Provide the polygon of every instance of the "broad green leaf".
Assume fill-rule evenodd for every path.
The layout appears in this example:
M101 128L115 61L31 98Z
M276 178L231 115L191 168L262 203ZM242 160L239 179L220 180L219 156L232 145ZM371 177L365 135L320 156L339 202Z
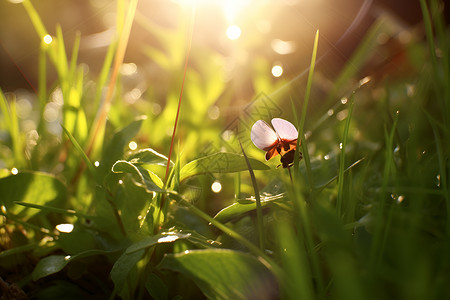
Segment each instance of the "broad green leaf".
M238 172L247 170L247 165L243 156L235 153L224 152L220 152L214 154L199 158L190 162L184 166L181 170L180 176L180 180L182 181L192 176L208 173L227 173ZM263 163L257 160L249 158L250 164L254 170L266 170L270 168Z
M132 122L128 125L115 133L109 143L105 148L103 154L103 158L100 167L103 173L110 172L111 168L115 161L119 160L123 156L125 148L132 139L139 131L141 127L143 121L146 117L142 117Z
M67 191L64 184L53 176L45 173L35 172L21 172L16 175L13 175L0 179L0 194L1 196L0 203L5 206L8 211L28 218L39 212L39 210L32 209L14 204L17 202L25 202L40 205L52 205L57 207L59 204L63 203L67 196Z
M94 249L95 250L90 250L82 252L76 255L71 256L69 255L66 256L62 255L53 255L45 257L39 261L32 273L32 279L35 281L39 279L61 271L69 262L85 257L102 254L108 254L113 252L109 251Z
M248 254L239 251L220 249L207 249L205 250L194 250L172 255L166 255L158 267L159 268L181 273L185 276L193 280L205 295L208 299L273 299L277 295L275 278L263 264L256 258Z
M235 218L237 218L250 211L256 210L256 202L253 200L245 200L247 201L242 201L234 203L229 206L224 208L216 214L214 218L220 222L225 223ZM278 195L261 197L261 206L263 207L272 203L277 200L283 199L284 195L283 193Z
M145 148L147 149L142 149L136 152L129 155L126 159L128 161L136 165L147 164L151 165L155 165L166 166L168 158L165 156L161 154L150 148ZM173 165L172 161L171 164Z
M166 300L168 297L168 288L161 278L155 274L154 273L150 273L147 278L145 285L147 292L156 300Z
M54 300L58 299L71 300L76 300L83 299L92 298L92 294L90 294L87 290L83 289L79 286L67 280L61 280L53 280L50 284L44 285L40 285L39 288L33 291L33 299L43 299Z
M116 291L120 294L123 289L129 275L132 270L135 269L138 262L143 256L145 252L144 250L140 250L135 252L129 254L129 253L124 252L114 264L110 273L111 278L114 283Z
M130 175L126 176L119 176L116 174L110 174L108 184L113 196L112 200L120 213L120 217L124 229L127 236L140 236L153 233L153 224L152 213L155 209L156 201L155 196L157 195L147 187L146 180L142 181L142 177ZM121 182L122 183L117 183L119 177Z
M175 241L179 239L186 239L188 238L192 235L188 233L186 234L178 232L165 232L167 233L162 233L157 235L151 236L149 236L133 244L129 247L127 248L126 253L128 254L147 248L155 245L161 243L170 243Z
M115 173L128 173L133 175L137 178L139 183L143 185L149 191L161 192L164 190L162 189L163 185L162 180L155 174L141 167L135 165L127 161L119 160L112 167L112 171Z

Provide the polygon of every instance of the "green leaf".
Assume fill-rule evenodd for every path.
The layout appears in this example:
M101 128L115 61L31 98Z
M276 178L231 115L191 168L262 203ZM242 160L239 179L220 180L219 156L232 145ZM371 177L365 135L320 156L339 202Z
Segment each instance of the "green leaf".
M141 117L136 120L132 122L128 125L115 133L110 142L105 148L103 154L103 159L101 163L100 169L102 170L102 173L106 173L110 171L113 164L123 156L125 148L132 139L139 131L141 127L143 120L145 120L145 117Z
M48 174L37 172L21 172L16 175L13 175L0 179L0 194L1 196L0 203L6 207L7 211L29 218L40 211L21 206L16 205L15 202L26 202L31 204L44 205L50 204L54 206L63 203L67 196L67 191L64 184L53 176Z
M275 278L263 264L256 258L248 254L239 251L220 249L207 249L205 250L194 250L172 255L166 255L158 267L158 269L166 269L181 273L185 276L193 280L205 295L208 299L271 299L275 298L277 292Z
M147 248L155 245L161 243L170 243L175 241L179 239L186 239L188 238L192 235L188 233L187 234L178 232L165 232L167 233L162 233L157 235L151 236L149 236L133 244L129 247L127 248L126 253L128 254Z
M220 222L223 223L229 222L233 219L240 217L247 212L252 211L256 209L256 202L253 200L245 200L247 201L242 201L234 203L229 206L224 208L216 214L214 218ZM285 194L280 194L278 195L261 197L261 206L263 207L272 203L277 200L283 199Z
M153 273L151 273L147 278L145 285L146 289L151 296L156 300L164 300L168 298L168 288L167 286L160 277Z
M138 262L143 256L145 251L144 250L140 250L135 252L129 254L129 253L124 252L115 263L110 273L111 278L113 281L115 286L115 290L120 294L123 289L125 284L128 277L130 273L136 266Z
M33 280L36 281L41 278L51 275L60 271L70 262L81 258L95 255L112 253L114 251L96 250L89 250L85 251L73 256L67 255L68 256L60 255L54 255L48 256L40 260L33 271L31 275Z
M180 178L181 181L193 176L208 173L227 173L238 172L247 170L247 165L243 156L238 154L226 152L221 152L210 155L194 160L187 164L181 169ZM270 168L263 163L257 160L249 158L250 164L254 170L266 170Z
M150 148L145 148L147 149L142 149L134 153L133 153L126 158L126 160L136 165L146 164L151 165L155 165L166 166L168 158L165 156L161 154ZM173 165L173 162L170 163Z
M148 191L163 192L164 190L162 189L163 185L162 180L155 174L145 169L135 165L127 161L119 160L112 167L112 171L115 173L128 173L133 175L137 178L139 183L143 185Z

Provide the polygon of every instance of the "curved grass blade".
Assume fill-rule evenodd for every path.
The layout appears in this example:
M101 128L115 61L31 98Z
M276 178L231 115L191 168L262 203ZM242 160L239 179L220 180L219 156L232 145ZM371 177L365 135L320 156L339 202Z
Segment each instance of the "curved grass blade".
M80 145L68 130L62 125L61 126L64 132L74 146L77 151L78 152L88 168L90 172L97 181L96 170L94 166L89 159L87 155L84 151L82 147Z

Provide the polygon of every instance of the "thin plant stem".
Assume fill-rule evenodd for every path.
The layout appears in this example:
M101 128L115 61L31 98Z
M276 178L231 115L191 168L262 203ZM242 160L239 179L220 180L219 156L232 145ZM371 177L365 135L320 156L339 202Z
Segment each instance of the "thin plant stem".
M186 53L182 83L179 98L176 116L172 134L170 148L169 150L167 166L166 165L165 181L167 181L169 175L170 163L173 150L174 142L179 119L181 104L184 88L185 80L187 72L188 65L192 42L193 33L195 17L195 5L193 5L192 10L189 26Z

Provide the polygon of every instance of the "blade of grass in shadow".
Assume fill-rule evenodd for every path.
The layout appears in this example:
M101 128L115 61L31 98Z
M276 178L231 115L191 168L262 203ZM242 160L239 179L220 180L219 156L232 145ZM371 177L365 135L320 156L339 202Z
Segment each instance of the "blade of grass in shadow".
M88 219L95 219L95 216L91 216L69 209L65 209L49 206L45 206L32 203L30 203L19 201L15 201L14 203L21 206L33 208L45 211L52 212L65 215L72 216L82 217Z
M433 131L438 159L439 165L439 184L442 190L442 193L446 201L447 216L450 216L450 193L448 187L448 183L447 178L448 178L446 162L445 161L445 154L443 150L444 149L442 143L436 122L431 115L429 115L425 110L425 114L428 120L431 125ZM450 237L450 217L447 217L446 224L446 231L447 237Z
M379 203L375 217L375 226L373 238L369 255L370 269L375 270L378 266L383 254L388 232L390 231L391 219L383 220L386 206L386 193L389 181L392 172L395 167L393 155L394 151L393 143L399 116L399 114L397 110L393 125L389 135L385 129L386 148L385 155L386 155L383 175L381 189L379 195ZM392 217L392 213L389 213L388 217Z
M259 191L254 173L249 161L247 155L246 155L241 143L239 143L247 165L251 179L255 195L256 205L257 224L259 241L259 246L261 251L264 251L265 247L264 234L264 228L261 201Z
M311 263L311 268L313 275L317 280L317 288L321 296L325 296L325 287L318 257L314 247L311 224L306 209L306 204L303 198L300 197L301 193L297 184L291 186L292 201L296 211L299 215L297 217L297 230L302 231L304 236L301 240L310 255ZM319 29L316 32L311 60L306 89L303 104L300 121L298 124L297 150L302 142L302 149L305 160L305 165L307 170L308 180L308 188L310 196L312 196L313 182L311 165L304 133L303 134L307 110L310 96L315 65L318 47ZM299 179L299 156L294 156L294 178L297 183ZM295 115L295 109L293 109Z
M450 67L448 55L437 55L438 51L442 53L449 53L448 35L445 30L445 26L442 17L442 7L438 1L429 1L429 7L426 0L420 0L420 3L423 17L423 21L429 48L429 55L431 58L434 78L433 83L438 90L443 92L441 96L444 100L441 102L444 109L443 119L446 120L446 123L450 122L449 118L450 114L450 86L448 83L450 79ZM436 37L434 34L435 31Z
M299 235L294 233L293 229L285 222L280 222L277 226L277 235L279 243L280 251L282 254L283 271L284 271L282 280L285 284L287 288L284 292L288 299L315 299L314 294L313 282L311 281L312 276L305 251L301 249L302 241L299 237Z
M319 257L314 245L313 228L311 224L309 213L307 210L307 204L301 192L299 185L295 184L291 186L289 191L296 215L294 216L297 233L298 245L304 245L305 249L309 256L310 262L310 266L312 277L316 279L317 289L320 296L319 298L324 298L326 291L323 276L323 271L321 270Z
M343 201L344 193L344 182L345 160L345 153L350 125L354 104L354 96L352 95L349 100L350 100L350 105L344 129L343 138L342 142L340 146L341 150L339 170L338 177L338 191L336 209L337 207L337 213L339 217L342 217L344 205Z
M300 141L302 144L303 154L306 155L305 159L305 163L307 170L309 185L311 189L313 185L311 167L308 154L307 156L307 149L304 139L304 127L308 105L309 100L311 91L313 77L315 66L316 59L318 46L319 30L317 30L315 36L313 49L307 83L303 104L300 121L298 124L298 135L296 148L299 149ZM297 154L294 158L294 177L297 181L299 177L299 158Z

